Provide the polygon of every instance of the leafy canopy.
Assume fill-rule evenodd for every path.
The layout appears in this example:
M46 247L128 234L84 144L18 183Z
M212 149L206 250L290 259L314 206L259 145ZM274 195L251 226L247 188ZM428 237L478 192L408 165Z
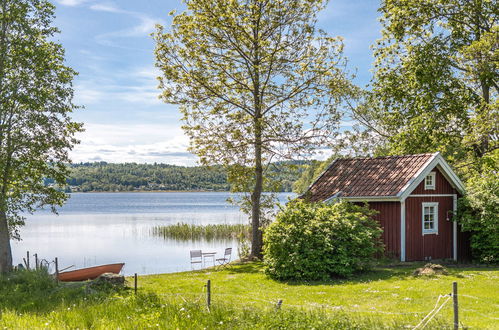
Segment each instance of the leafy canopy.
M439 151L452 163L468 163L497 148L498 116L498 79L499 33L497 5L495 1L441 0L384 0L381 7L382 38L374 45L375 67L372 91L365 96L365 103L354 111L355 117L363 124L369 138L368 143L373 143L372 136L380 137L377 152L383 154L402 154Z
M64 65L64 49L53 40L58 30L51 25L54 15L54 7L50 2L42 0L0 0L0 252L0 271L8 270L11 266L9 237L19 238L17 229L23 222L22 212L34 212L37 208L49 205L61 205L67 196L50 186L44 185L44 178L49 177L54 179L57 184L64 185L68 171L65 164L69 162L68 152L77 141L74 137L75 133L81 130L81 125L71 120L70 113L77 108L72 102L73 95L72 82L76 72Z
M343 46L340 39L330 37L315 27L317 13L324 7L325 1L319 0L186 0L187 11L179 14L173 13L172 27L167 31L160 25L155 36L157 66L161 69L160 85L163 101L178 105L183 115L184 130L190 138L191 148L204 164L220 164L230 168L229 179L235 191L251 192L251 196L244 200L253 220L253 254L260 254L261 234L259 230L262 205L272 206L271 200L265 198L261 191L272 190L275 185L267 174L270 162L310 155L319 146L336 133L343 97L348 94L350 85L344 74Z

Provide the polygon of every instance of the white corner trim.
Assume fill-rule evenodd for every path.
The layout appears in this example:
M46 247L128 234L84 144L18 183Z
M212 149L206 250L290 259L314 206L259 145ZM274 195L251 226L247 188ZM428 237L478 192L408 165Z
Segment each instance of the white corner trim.
M457 223L455 218L457 210L457 194L454 194L453 197L453 258L456 262L458 257L457 242Z
M406 215L405 208L405 201L401 201L400 210L400 228L401 232L400 239L400 261L405 262L406 260L406 224L405 213Z
M437 202L423 202L421 208L421 221L422 235L425 235L434 234L438 235L439 229L439 203ZM425 207L434 207L434 212L435 210L434 217L434 228L431 230L426 230L425 232L424 223Z

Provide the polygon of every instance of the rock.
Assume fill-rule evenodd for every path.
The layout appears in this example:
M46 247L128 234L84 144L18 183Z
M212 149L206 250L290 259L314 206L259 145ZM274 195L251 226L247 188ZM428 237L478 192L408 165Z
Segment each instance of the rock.
M413 274L413 275L418 276L423 275L427 276L436 275L447 275L448 273L446 269L446 268L439 264L437 264L427 263L424 267L416 269Z
M95 283L108 283L114 286L123 286L125 283L125 278L123 275L111 273L104 273L94 280Z

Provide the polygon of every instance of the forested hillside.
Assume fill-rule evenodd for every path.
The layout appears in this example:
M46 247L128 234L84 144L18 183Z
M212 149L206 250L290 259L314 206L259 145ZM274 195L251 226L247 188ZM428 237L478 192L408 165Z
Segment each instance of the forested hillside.
M226 171L221 166L207 167L203 166L189 167L161 164L142 164L130 163L118 164L102 162L71 164L71 174L67 181L68 185L67 191L79 192L102 191L149 191L156 190L165 191L172 190L176 191L195 190L228 191L230 187L227 181ZM279 191L290 191L293 184L299 177L303 167L303 162L295 162L291 163L275 163L270 170L270 175L276 177L280 183ZM53 184L52 180L48 179L46 184Z

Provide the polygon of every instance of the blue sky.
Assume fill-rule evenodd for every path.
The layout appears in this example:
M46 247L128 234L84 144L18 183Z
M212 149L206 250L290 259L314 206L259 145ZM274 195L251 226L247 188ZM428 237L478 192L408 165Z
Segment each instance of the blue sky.
M182 165L196 165L196 157L187 152L188 140L182 133L180 115L175 106L162 103L158 98L157 81L158 72L154 66L154 43L150 35L157 23L167 26L170 22L168 14L173 9L182 10L183 6L180 0L119 0L114 1L98 0L54 0L56 7L55 25L62 31L57 39L65 47L67 64L80 73L74 82L76 104L85 106L85 109L77 111L73 116L76 120L84 123L86 131L78 136L82 142L70 153L74 162L98 161L151 163L155 162ZM333 36L343 36L345 45L345 54L349 59L349 69L357 73L356 83L363 86L368 83L371 76L370 70L373 60L370 47L380 36L380 27L377 19L379 0L331 0L327 7L319 16L319 26Z

